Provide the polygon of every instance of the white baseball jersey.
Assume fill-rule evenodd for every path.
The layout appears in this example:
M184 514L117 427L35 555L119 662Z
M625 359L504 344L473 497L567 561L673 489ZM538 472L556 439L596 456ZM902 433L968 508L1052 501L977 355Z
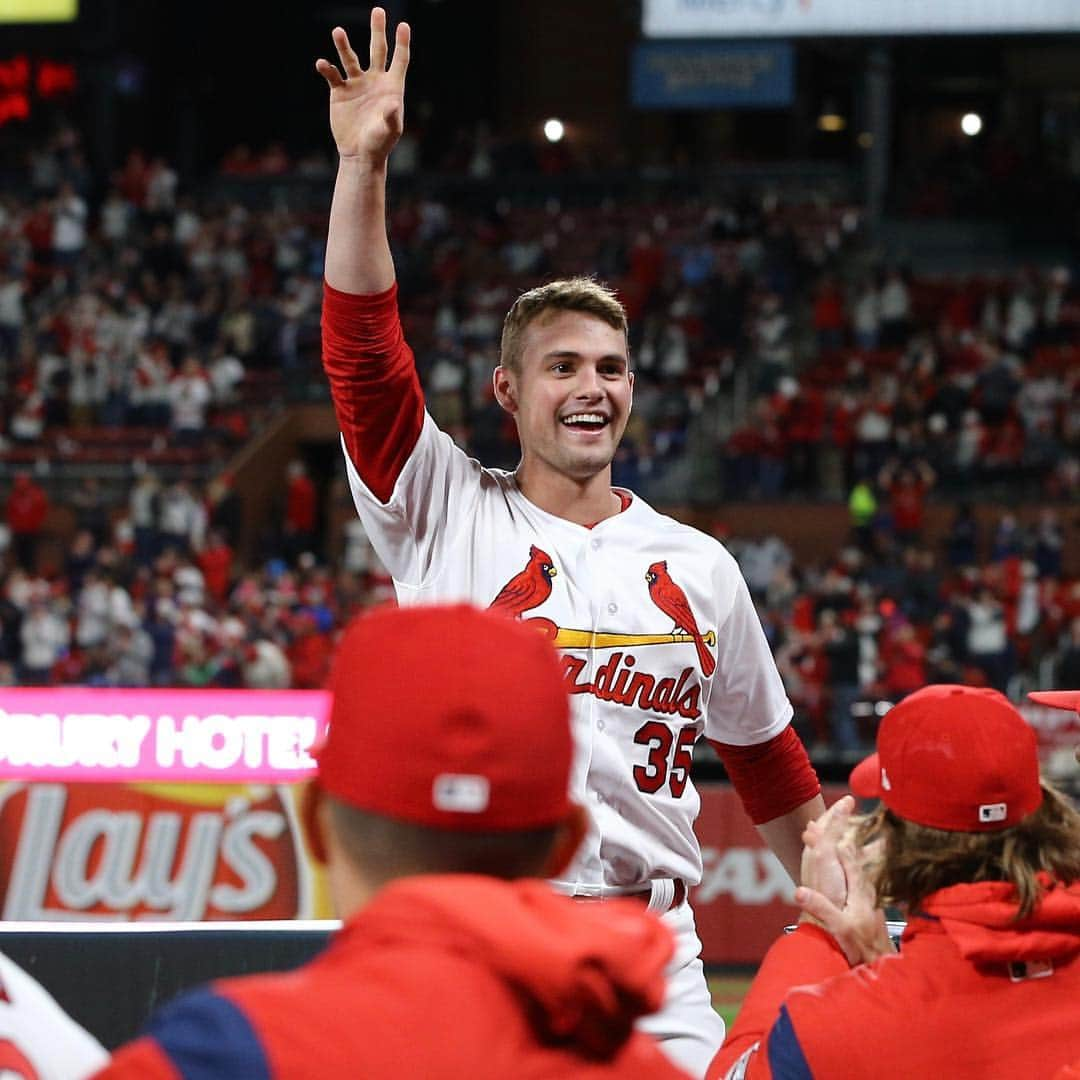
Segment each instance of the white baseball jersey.
M65 1014L42 986L4 955L0 953L0 1077L16 1080L80 1080L95 1073L108 1062L108 1054L98 1042Z
M561 887L586 893L641 887L654 878L682 878L689 886L701 882L701 857L693 826L701 801L689 777L693 744L700 735L735 745L754 745L771 739L789 723L792 711L746 587L733 558L716 540L655 511L635 495L625 510L590 529L545 512L522 496L512 473L484 468L465 454L426 414L420 436L385 505L365 485L345 454L355 505L375 548L392 575L402 604L463 601L496 607L547 632L562 651L577 749L570 794L591 812L592 829Z

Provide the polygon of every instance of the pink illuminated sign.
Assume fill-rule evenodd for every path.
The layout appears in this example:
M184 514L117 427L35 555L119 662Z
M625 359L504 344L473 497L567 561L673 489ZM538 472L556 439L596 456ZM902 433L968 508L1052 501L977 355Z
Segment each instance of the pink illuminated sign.
M125 781L176 780L226 783L287 782L303 779L314 771L315 763L308 752L326 732L330 710L330 695L325 691L161 690L91 688L1 688L0 693L0 779L26 779L82 781Z

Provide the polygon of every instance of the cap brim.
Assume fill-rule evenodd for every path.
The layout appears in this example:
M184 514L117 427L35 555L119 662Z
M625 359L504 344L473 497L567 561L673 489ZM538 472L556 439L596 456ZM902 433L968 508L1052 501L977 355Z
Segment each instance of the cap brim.
M882 792L880 781L881 776L879 754L873 753L857 765L850 774L849 785L853 793L860 798L877 798L881 796Z
M1080 690L1060 690L1052 691L1028 692L1029 699L1035 703L1055 708L1080 712Z

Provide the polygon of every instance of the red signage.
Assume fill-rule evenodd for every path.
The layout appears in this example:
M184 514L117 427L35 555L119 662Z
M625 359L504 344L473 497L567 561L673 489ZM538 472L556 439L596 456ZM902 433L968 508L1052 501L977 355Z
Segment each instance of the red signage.
M0 786L0 909L3 919L15 921L220 920L275 920L331 917L321 877L304 849L293 803L297 789L283 786L37 783L14 782Z
M77 88L77 75L75 66L68 62L40 59L31 60L27 55L21 54L0 60L0 126L10 121L28 119L31 112L32 99L31 90L41 100L74 93Z
M698 930L703 945L702 960L708 964L758 964L786 925L795 921L800 913L791 900L795 887L775 856L768 849L747 816L734 790L727 785L701 786L702 807L695 829L702 849L704 867L701 885L690 891ZM848 791L844 785L825 786L825 801L829 805Z

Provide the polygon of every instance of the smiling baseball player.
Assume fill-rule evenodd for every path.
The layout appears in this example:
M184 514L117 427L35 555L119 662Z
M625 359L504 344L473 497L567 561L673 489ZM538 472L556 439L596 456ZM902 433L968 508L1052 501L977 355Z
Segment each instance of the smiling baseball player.
M748 593L734 560L718 542L655 511L636 495L611 488L611 462L630 413L633 387L625 313L612 292L588 279L553 282L519 296L506 318L493 392L517 425L523 457L515 473L486 469L466 456L425 412L420 384L398 317L395 274L385 228L387 159L403 128L403 94L410 44L408 25L399 24L390 65L384 11L371 13L370 64L364 69L341 27L332 32L342 71L325 59L315 65L330 87L330 123L339 153L326 256L323 349L355 504L373 545L392 574L401 604L464 600L528 621L562 648L578 753L571 781L573 796L591 811L592 827L578 857L555 887L585 901L614 896L638 897L662 916L678 940L664 1009L644 1024L674 1060L700 1077L723 1039L723 1023L712 1009L687 889L699 883L703 865L693 826L701 802L690 778L693 745L702 734L714 742L752 820L793 877L799 872L802 828L824 810L816 777L790 722L791 710Z

